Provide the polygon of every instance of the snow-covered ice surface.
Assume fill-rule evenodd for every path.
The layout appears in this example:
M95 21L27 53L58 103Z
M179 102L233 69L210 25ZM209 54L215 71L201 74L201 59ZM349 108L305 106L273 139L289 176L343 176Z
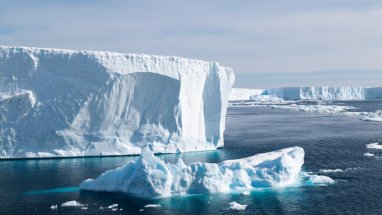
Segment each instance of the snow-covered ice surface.
M48 157L116 155L140 154L142 147L148 145L155 153L169 153L205 150L212 150L223 146L223 134L225 127L225 117L229 92L234 80L232 69L220 66L218 63L174 57L106 52L0 46L0 158Z
M144 148L140 158L136 161L131 162L125 166L112 170L107 171L95 179L87 179L80 184L80 189L89 191L120 192L128 194L132 196L151 199L156 198L167 197L175 195L198 194L221 193L238 193L255 189L260 188L296 186L300 185L301 168L304 162L304 150L299 147L292 147L276 151L255 155L251 157L234 160L229 160L219 163L193 163L187 166L180 158L177 164L166 163L155 156L148 148ZM305 181L309 181L309 185L316 183L320 185L330 181L326 178L319 179L311 178L315 175L304 175Z
M236 202L230 202L229 205L230 209L233 210L245 210L247 206L247 205L240 204Z

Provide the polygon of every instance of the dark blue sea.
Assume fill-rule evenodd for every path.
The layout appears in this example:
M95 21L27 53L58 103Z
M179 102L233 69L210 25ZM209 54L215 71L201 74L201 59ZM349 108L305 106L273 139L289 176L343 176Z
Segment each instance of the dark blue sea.
M0 161L0 214L167 214L315 214L382 214L382 156L382 151L367 149L364 145L382 140L382 123L361 121L357 117L338 115L328 115L259 107L243 107L239 108L229 108L225 136L225 147L216 151L163 155L159 156L169 162L175 162L180 156L188 163L197 161L214 162L251 156L258 153L267 152L293 146L303 147L306 153L305 158L304 171L325 175L334 179L337 183L327 186L312 186L277 189L268 189L253 192L248 196L232 194L199 195L152 200L135 199L121 194L101 193L79 191L77 185L86 178L94 178L106 170L121 166L133 159L138 159L133 156L27 160ZM382 108L382 101L364 101L362 102L341 102L337 104L357 107L359 111L374 111ZM74 200L87 205L87 209L64 207L60 207L61 203ZM235 211L228 209L231 201L249 205L245 211ZM344 171L319 173L323 169L340 169ZM118 203L118 211L112 211L106 206ZM148 204L161 204L160 208L143 208ZM375 157L364 157L365 152L375 153ZM57 209L51 210L50 205L58 205Z

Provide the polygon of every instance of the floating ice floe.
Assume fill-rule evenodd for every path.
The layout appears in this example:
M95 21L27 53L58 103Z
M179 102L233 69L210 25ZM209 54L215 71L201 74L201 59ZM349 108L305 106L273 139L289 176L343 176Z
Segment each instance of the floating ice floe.
M305 183L305 184L310 185L317 185L319 186L331 184L335 183L335 181L331 178L327 176L319 175L310 175Z
M85 207L88 205L82 204L81 203L74 200L70 201L69 201L61 204L61 207Z
M321 169L320 168L319 173L336 173L348 171L360 169L360 167L354 167L354 168L338 169Z
M370 157L374 157L375 155L375 154L367 152L363 154L365 155L363 156Z
M149 205L145 205L144 208L157 208L162 206L159 204L147 204Z
M366 148L371 149L380 149L378 150L382 149L382 145L381 145L377 142L373 143L371 143L366 145Z
M230 202L229 205L230 209L233 210L245 210L247 206L248 205L243 205L236 202Z
M322 173L332 173L343 172L346 170L340 169L320 169L319 172Z
M108 205L110 206L106 207L110 209L118 207L118 204L111 204L113 205Z
M52 205L51 204L50 209L55 210L58 208L58 205Z
M382 122L382 110L378 110L372 113L367 114L366 116L361 119L365 121L378 122Z
M217 193L239 193L259 188L295 186L299 185L300 181L301 168L304 162L304 150L299 147L292 147L272 152L255 155L251 157L233 160L229 160L219 163L203 163L199 162L186 165L181 158L176 164L166 163L154 155L152 151L145 146L139 159L135 161L132 161L123 167L107 171L95 179L87 179L80 184L80 189L91 191L114 192L120 192L142 198L158 198L176 195ZM309 185L317 184L320 185L326 182L332 183L333 182L329 177L319 176L315 178L311 175L304 175Z

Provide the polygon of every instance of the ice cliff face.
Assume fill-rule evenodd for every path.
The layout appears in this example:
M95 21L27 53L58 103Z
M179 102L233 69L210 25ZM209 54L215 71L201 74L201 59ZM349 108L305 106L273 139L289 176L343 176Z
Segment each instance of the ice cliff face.
M217 63L173 57L99 52L0 46L0 158L72 156L103 155L140 154L142 147L148 145L154 152L167 153L203 150L210 150L223 146L223 136L228 95L235 76L230 68L222 67Z
M276 96L283 99L288 100L357 100L378 99L382 99L382 87L357 87L342 86L338 87L299 87L277 88L268 89L262 94Z

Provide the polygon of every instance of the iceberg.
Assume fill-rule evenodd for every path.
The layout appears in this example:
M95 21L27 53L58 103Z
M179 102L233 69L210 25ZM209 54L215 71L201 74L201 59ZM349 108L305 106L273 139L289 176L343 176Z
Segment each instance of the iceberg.
M247 205L240 204L236 202L230 202L229 205L231 210L245 210L247 206Z
M306 183L308 185L320 186L324 186L326 185L335 183L335 181L331 178L327 176L319 175L311 175Z
M366 148L369 149L374 149L381 150L382 148L382 144L377 143L379 142L373 142L375 143L366 144Z
M264 91L264 89L258 89L240 88L232 88L229 93L228 101L242 101L251 100L251 96L256 96L261 95Z
M140 154L142 147L148 146L156 153L170 153L205 150L213 150L223 146L223 136L228 95L234 81L233 69L221 66L217 63L183 58L137 54L127 54L107 52L0 46L0 158L51 157L61 157Z
M160 198L176 195L197 194L243 192L257 188L278 187L283 187L299 183L299 176L304 160L304 150L299 147L292 147L272 152L255 155L251 157L234 160L229 160L219 163L202 163L198 162L187 165L180 158L176 164L166 163L154 155L150 149L145 146L139 159L119 168L105 172L95 179L87 179L80 184L80 190L108 192L121 192L133 196L141 198Z
M361 100L378 99L382 99L382 87L367 87L345 86L338 86L336 87L294 87L278 88L274 88L266 89L263 94L268 95L276 96L285 100Z

